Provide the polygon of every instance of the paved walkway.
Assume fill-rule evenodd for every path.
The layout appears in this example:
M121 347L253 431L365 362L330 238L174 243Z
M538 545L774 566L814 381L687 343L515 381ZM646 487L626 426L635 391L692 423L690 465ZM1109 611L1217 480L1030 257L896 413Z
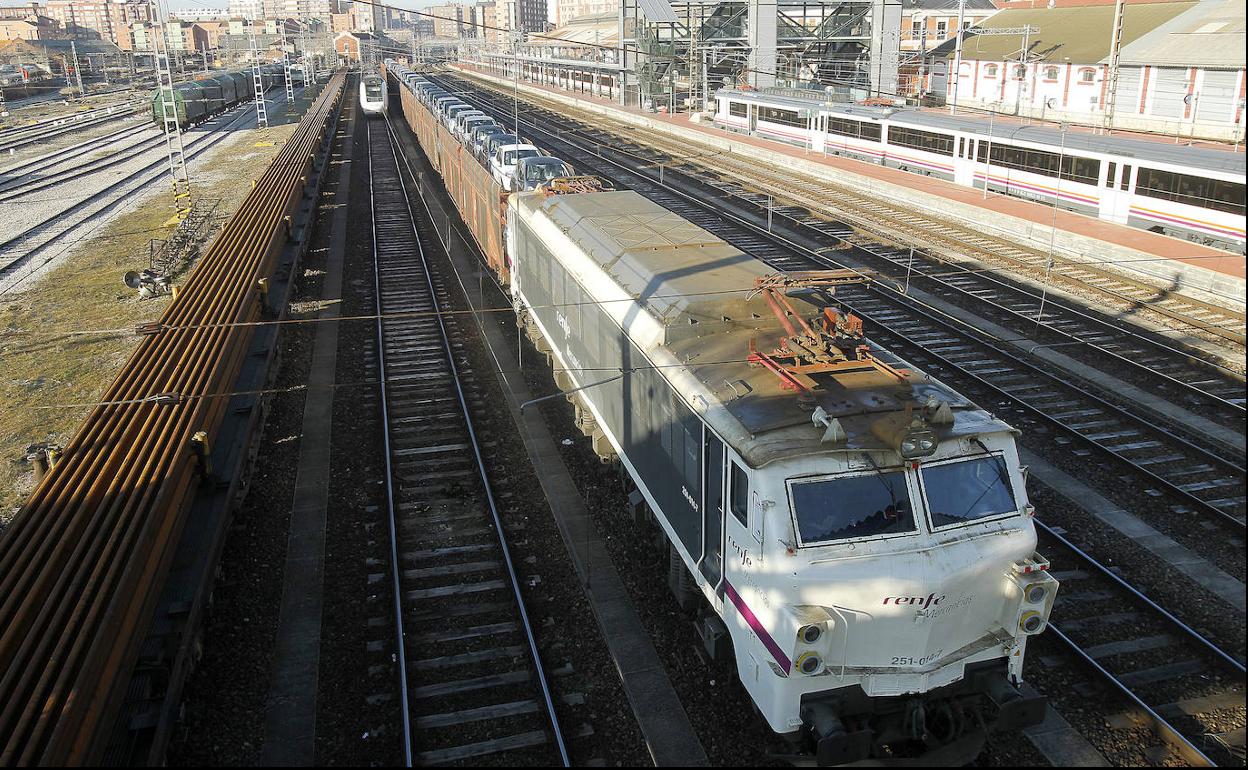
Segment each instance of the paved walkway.
M818 154L785 143L728 131L704 124L690 122L687 114L644 113L636 108L626 108L609 99L525 81L522 85L565 98L571 97L622 112L643 115L648 119L747 145L826 166L842 173L868 177L974 206L985 210L1024 219L1047 228L1055 222L1053 206L993 193L984 198L983 191L956 185L951 182L839 156ZM1103 221L1086 215L1059 209L1056 213L1056 225L1058 229L1237 278L1245 278L1245 256L1206 247L1192 242L1135 228ZM460 64L459 68L497 77L494 73Z
M310 767L315 764L315 737L323 602L324 554L331 459L331 432L340 323L316 323L291 514L286 561L283 573L283 591L267 705L261 765ZM345 197L337 197L321 297L326 303L318 317L333 320L340 315L342 288L342 260L346 249L347 207ZM350 188L353 119L336 154L340 160L339 196Z

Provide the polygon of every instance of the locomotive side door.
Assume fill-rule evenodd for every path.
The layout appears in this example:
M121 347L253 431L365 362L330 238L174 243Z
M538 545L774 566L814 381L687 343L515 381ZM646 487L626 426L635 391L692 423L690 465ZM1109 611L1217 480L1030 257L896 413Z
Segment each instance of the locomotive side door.
M724 499L724 446L720 439L710 430L704 427L703 457L703 511L704 517L702 558L699 568L704 578L720 595L723 573Z

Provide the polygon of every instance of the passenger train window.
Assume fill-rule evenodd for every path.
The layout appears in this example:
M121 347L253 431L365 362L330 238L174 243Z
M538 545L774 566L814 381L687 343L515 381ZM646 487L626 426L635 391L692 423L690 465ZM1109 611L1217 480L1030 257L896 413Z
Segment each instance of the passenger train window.
M1140 195L1213 210L1237 214L1241 216L1245 214L1245 184L1141 167L1138 171L1135 192Z
M748 109L746 103L734 102L729 102L729 113L731 116L746 117Z
M730 510L739 523L744 527L748 527L749 483L747 473L733 461L731 468Z
M943 527L1018 511L1006 465L1000 457L992 456L922 467L921 478L933 527Z
M1092 185L1099 185L1100 160L1000 144L993 144L990 153L986 150L985 144L981 143L977 159L983 163L990 154L992 165L1053 177L1057 177L1060 163L1062 179Z
M790 491L801 544L808 545L864 537L910 533L916 531L905 475L902 471L876 471L866 475L791 482Z
M888 140L889 144L950 156L954 154L953 136L901 127L895 125L888 128Z
M826 131L831 134L860 138L879 143L881 136L881 128L878 124L850 119L829 117L827 123Z
M1112 188L1116 182L1116 162L1109 162L1106 178L1106 186Z
M801 119L796 111L777 108L765 107L760 106L757 109L758 120L789 126L803 127L807 126L805 120Z

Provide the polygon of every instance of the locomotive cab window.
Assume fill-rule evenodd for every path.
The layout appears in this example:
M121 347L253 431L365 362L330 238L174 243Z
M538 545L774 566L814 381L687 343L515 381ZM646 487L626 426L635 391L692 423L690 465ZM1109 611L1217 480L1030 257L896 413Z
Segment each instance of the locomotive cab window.
M790 481L790 495L801 544L807 546L861 538L915 533L916 529L905 473L899 470L887 471L880 470L862 475Z
M1017 513L1018 508L1005 462L999 455L960 460L944 464L923 466L920 474L933 528L939 528Z
M731 465L731 477L730 510L739 523L744 527L748 527L749 481L745 470L734 462Z

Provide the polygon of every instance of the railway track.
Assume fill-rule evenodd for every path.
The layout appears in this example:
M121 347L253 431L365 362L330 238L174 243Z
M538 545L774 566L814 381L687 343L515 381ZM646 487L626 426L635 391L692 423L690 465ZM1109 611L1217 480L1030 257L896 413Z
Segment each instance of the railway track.
M1244 682L1245 668L1242 660L1178 618L1071 542L1059 531L1038 522L1043 550L1062 570L1054 574L1062 583L1049 623L1048 635L1070 654L1070 660L1041 655L1028 661L1044 669L1074 665L1091 671L1116 695L1125 698L1129 707L1190 767L1242 763L1245 702Z
M77 145L71 153L50 155L39 167L23 172L17 177L0 184L0 202L15 200L39 191L57 186L65 182L110 169L142 153L163 145L163 136L153 126L138 126ZM98 157L92 153L108 148L107 154ZM90 154L86 159L80 156Z
M377 328L386 457L397 656L408 763L433 764L482 761L492 764L569 764L568 754L501 520L501 504L495 490L502 482L488 461L469 411L475 392L471 373L455 351L455 319L439 314L448 301L446 291L430 268L422 244L437 238L428 224L416 216L400 173L397 147L385 124L367 124L375 267Z
M0 183L0 190L6 190L24 182L24 178L47 170L91 152L110 142L119 140L153 127L146 125L128 127L93 138L48 154L26 160L0 170L0 176L4 181Z
M44 265L58 257L101 225L104 217L126 202L129 197L167 174L168 158L161 152L143 165L100 188L62 206L45 218L11 235L0 243L0 294L7 293L37 274ZM214 124L184 140L187 161L192 160L215 146L255 117L251 104L244 104L216 118ZM150 150L163 145L163 139L147 141ZM274 106L284 99L284 94L279 94L270 100Z
M1166 499L1171 517L1197 513L1205 521L1238 537L1243 532L1243 468L1150 423L1005 351L891 289L870 285L839 287L835 299L866 318L870 337L973 396L1026 425L1025 435L1048 435L1057 446L1074 444L1077 456L1115 461L1123 485ZM1125 615L1104 612L1117 598L1075 589L1061 615L1073 623L1054 634L1123 696L1145 706L1156 733L1192 761L1204 761L1191 749L1204 739L1199 730L1204 712L1230 707L1242 720L1242 664L1157 605L1147 603L1150 622L1133 626ZM668 175L665 183L605 151L599 143L578 141L579 132L565 130L549 116L528 122L529 133L584 172L596 173L637 191L784 271L836 266L825 254L815 252L767 227L756 211L714 208L724 201L706 200L675 186L679 175ZM1227 665L1241 672L1222 692L1201 691L1202 702L1191 696L1192 685L1213 670L1225 684ZM1181 654L1173 667L1144 675L1141 657ZM1112 571L1080 551L1087 575L1113 575ZM477 103L501 119L510 119L511 111L480 99ZM1115 590L1136 602L1143 594L1118 580ZM1181 719L1166 716L1177 709L1196 712ZM1069 576L1076 584L1082 577L1077 567Z
M87 112L61 117L45 119L27 125L10 128L0 132L0 152L6 152L37 143L134 114L140 109L139 105L124 103L107 107L95 108Z
M5 531L0 536L0 765L96 764L109 746L114 721L127 696L152 697L152 693L130 693L131 676L200 484L221 484L211 468L212 446L235 401L228 397L246 362L255 327L266 307L265 286L286 246L286 221L298 214L313 165L342 90L344 75L338 72L223 229L157 322L145 328L135 351Z
M1109 306L1112 312L1091 311L1018 280L983 270L981 264L1003 264L982 250L964 254L940 249L912 249L896 246L898 240L927 242L928 231L909 222L924 215L904 211L905 232L870 230L861 220L841 211L861 200L863 206L879 203L831 185L826 193L812 182L740 156L715 152L691 153L689 148L658 132L629 126L610 130L598 116L592 125L574 121L564 130L584 137L615 157L628 156L639 168L656 166L680 170L688 179L707 186L707 194L740 199L799 229L814 249L836 250L839 261L851 260L900 286L920 288L993 321L1034 348L1051 348L1116 377L1128 377L1146 390L1215 421L1242 421L1245 415L1244 374L1226 363L1242 364L1244 315L1192 300L1194 321L1188 324L1176 315L1167 316L1183 336L1217 325L1236 350L1217 355L1188 346L1162 333L1130 322L1130 316L1183 301L1151 287L1137 286L1130 302ZM1020 270L1018 264L1006 263L1011 272L1042 280L1045 270ZM1060 269L1054 274L1083 270L1077 265ZM554 119L558 113L543 109L542 114ZM1093 277L1091 283L1105 283L1109 278ZM493 99L510 98L491 90ZM788 201L789 205L776 207L773 201ZM845 221L829 221L829 214Z

